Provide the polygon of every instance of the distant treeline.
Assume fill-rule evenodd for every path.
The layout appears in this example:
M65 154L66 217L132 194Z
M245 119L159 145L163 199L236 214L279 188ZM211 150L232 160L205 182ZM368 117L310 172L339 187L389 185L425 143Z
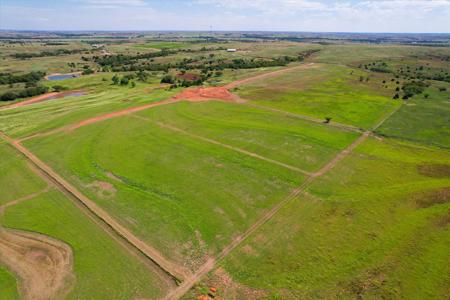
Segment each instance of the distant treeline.
M9 91L4 93L0 95L0 101L10 101L22 98L25 98L43 94L47 92L48 91L48 87L42 86L36 86L34 87L29 87L19 91Z
M36 53L17 53L11 54L11 57L18 59L26 59L40 57L57 56L74 54L78 54L89 50L85 49L76 49L72 50L64 49L59 49L55 50L49 51L44 51Z
M272 59L241 59L225 60L223 59L213 60L214 54L210 54L210 60L205 62L199 63L200 61L191 58L176 62L170 63L152 63L153 60L147 61L140 61L144 59L151 59L166 56L180 52L210 51L219 49L202 48L198 50L185 49L181 50L168 50L164 49L159 52L148 53L130 56L131 55L119 55L98 57L94 55L93 59L97 63L105 70L110 70L114 72L133 71L167 71L170 69L198 70L207 71L220 71L226 69L250 69L264 67L285 66L291 62L302 61L309 56L316 52L321 51L317 49L304 51L295 56L283 56Z
M5 84L26 83L35 83L41 80L47 74L44 72L38 71L34 71L32 72L20 75L16 75L9 73L0 73L0 84Z

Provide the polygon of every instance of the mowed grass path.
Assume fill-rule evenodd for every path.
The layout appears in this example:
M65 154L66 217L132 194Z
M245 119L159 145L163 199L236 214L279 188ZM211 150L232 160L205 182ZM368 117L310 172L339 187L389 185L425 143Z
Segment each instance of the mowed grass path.
M276 77L259 80L239 87L236 92L243 98L251 100L256 104L275 108L289 112L310 116L325 120L329 116L334 121L368 129L386 114L400 104L400 102L378 94L375 88L371 86L371 82L359 82L360 76L368 77L365 72L344 66L336 65L315 64L311 68L285 73Z
M355 153L348 157L329 173L312 184L307 193L292 201L237 249L201 284L185 298L191 298L205 292L211 286L216 286L221 293L217 295L226 299L258 298L283 299L447 299L450 280L449 268L450 238L449 194L450 190L450 155L444 151L385 139L381 141L371 138L357 148Z
M246 106L214 101L194 103L183 102L139 112L138 115L148 118L152 122L170 125L188 132L252 152L265 157L291 165L310 172L316 171L339 152L357 138L358 133L344 131L322 124L318 124L283 115L279 113Z
M1 224L6 227L42 233L65 242L72 247L74 254L74 267L75 281L67 299L121 299L156 298L164 294L167 288L164 282L138 258L126 250L115 241L68 199L58 191L51 191L35 198L7 208L0 220Z
M80 128L69 134L60 134L26 141L25 145L75 185L88 196L107 210L128 228L157 248L168 257L194 270L209 256L220 250L270 208L304 180L303 174L215 145L177 134L140 119L128 116Z

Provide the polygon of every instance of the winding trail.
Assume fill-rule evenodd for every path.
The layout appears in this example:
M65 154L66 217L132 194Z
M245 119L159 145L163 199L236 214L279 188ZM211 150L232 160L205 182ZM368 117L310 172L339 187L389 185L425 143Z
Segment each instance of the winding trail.
M35 233L6 229L0 227L0 261L19 277L19 289L23 298L27 300L43 300L63 298L71 288L71 284L75 278L73 271L73 253L71 248L67 244L47 236Z

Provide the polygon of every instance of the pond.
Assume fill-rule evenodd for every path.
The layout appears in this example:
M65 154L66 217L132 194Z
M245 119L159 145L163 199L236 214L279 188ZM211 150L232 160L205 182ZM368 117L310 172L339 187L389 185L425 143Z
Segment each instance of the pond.
M71 73L69 74L59 74L51 75L47 76L47 79L51 81L62 80L73 78L79 77L81 75L79 74Z

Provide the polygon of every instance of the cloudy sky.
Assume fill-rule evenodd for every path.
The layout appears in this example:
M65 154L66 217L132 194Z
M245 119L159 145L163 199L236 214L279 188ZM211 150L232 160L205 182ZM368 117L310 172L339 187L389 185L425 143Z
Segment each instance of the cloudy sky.
M361 32L450 32L450 0L368 0L364 1L346 0L339 1L331 0L0 0L0 29L71 30L211 30L254 30L289 31Z

